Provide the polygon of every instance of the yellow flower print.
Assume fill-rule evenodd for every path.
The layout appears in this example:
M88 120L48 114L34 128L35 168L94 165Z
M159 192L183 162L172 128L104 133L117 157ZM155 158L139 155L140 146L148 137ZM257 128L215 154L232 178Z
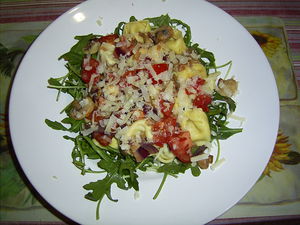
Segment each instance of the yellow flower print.
M290 160L289 155L287 155L291 152L290 148L291 144L288 143L288 137L283 135L282 131L279 131L277 135L277 138L276 143L274 147L273 152L269 161L263 173L265 175L270 176L270 172L273 171L278 172L284 169L284 168L281 162L279 161Z
M263 50L267 57L271 57L273 56L280 45L281 43L281 39L277 37L270 35L271 34L262 33L258 31L250 31L251 34Z

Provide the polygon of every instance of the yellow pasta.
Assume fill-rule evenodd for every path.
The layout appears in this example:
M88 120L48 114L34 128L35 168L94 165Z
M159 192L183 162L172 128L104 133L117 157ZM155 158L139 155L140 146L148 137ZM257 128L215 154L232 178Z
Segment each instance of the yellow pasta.
M166 43L166 45L169 49L173 51L177 54L181 54L185 52L187 48L185 43L183 39L181 31L177 30L178 29L173 29L174 33L173 37L169 40Z
M128 138L133 137L142 133L144 133L148 140L152 140L153 136L153 135L151 131L151 125L150 127L147 123L147 120L143 119L144 120L139 120L135 122L130 126L128 128L127 133L126 131L125 136L130 137Z
M183 65L184 69L176 73L175 74L179 80L185 80L194 76L199 76L204 79L207 78L207 75L205 67L200 63L198 62L190 62L192 63Z
M138 42L144 43L142 42L144 41L143 39L139 34L139 32L144 33L151 31L151 28L149 22L146 20L139 20L141 21L136 21L130 22L125 24L124 29L123 35L124 33L124 35L128 34L132 34Z
M210 129L207 116L206 115L200 108L194 108L196 109L187 110L180 119L179 123L183 129L189 131L193 142L198 142L205 141L209 142L211 139Z

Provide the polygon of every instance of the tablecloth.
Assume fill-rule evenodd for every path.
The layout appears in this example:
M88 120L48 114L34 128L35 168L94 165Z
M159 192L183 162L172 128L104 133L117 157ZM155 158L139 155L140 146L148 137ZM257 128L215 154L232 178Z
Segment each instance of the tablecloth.
M236 0L226 1L218 1L210 0L211 3L221 8L234 17L248 30L261 46L271 65L277 83L280 100L280 125L276 144L269 162L264 172L253 188L233 207L224 214L208 224L230 224L262 222L273 223L289 223L297 224L300 219L300 125L300 102L299 98L300 76L300 1L240 1ZM9 139L7 105L11 82L19 62L29 46L39 33L61 14L83 1L66 0L62 1L32 0L1 0L0 7L0 97L0 224L56 224L73 223L46 203L34 190L26 179L14 158L12 146Z

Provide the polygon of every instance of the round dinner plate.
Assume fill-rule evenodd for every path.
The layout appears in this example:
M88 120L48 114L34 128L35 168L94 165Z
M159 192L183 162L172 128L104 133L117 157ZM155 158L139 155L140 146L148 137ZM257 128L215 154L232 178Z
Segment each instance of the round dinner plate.
M78 5L61 16L45 29L32 45L19 66L12 88L9 107L9 119L11 136L17 158L28 179L45 200L67 217L81 224L130 225L151 224L162 225L197 225L206 223L221 215L241 199L255 183L263 171L273 150L279 122L279 103L276 85L272 71L264 54L253 38L237 21L220 9L207 2L198 0L91 0ZM70 98L62 94L56 103L56 91L47 87L47 79L62 76L67 72L63 60L58 61L58 57L69 50L75 43L74 36L92 33L99 34L111 33L120 21L127 21L131 15L139 19L158 16L168 13L171 18L179 19L190 25L192 32L192 41L215 54L217 65L221 65L231 60L233 62L230 75L239 81L239 93L235 99L237 103L236 115L247 118L242 124L243 132L221 142L221 154L226 160L222 166L213 171L209 169L202 172L199 177L193 177L189 172L176 178L169 176L157 200L152 199L161 181L161 175L153 173L142 174L139 179L140 187L140 197L135 199L133 190L125 191L112 187L112 195L119 202L113 202L104 197L100 207L100 220L96 220L96 203L83 198L86 193L82 186L92 181L96 181L99 175L89 174L82 176L72 163L71 153L72 143L61 138L67 133L50 129L44 122L46 118L59 121L65 116L58 113L69 103ZM230 126L240 126L239 122L231 121Z

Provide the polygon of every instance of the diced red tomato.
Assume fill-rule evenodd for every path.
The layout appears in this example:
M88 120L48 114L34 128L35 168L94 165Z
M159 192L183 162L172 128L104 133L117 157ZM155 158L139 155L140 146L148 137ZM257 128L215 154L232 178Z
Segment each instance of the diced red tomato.
M158 74L159 74L163 72L168 70L169 67L168 64L164 63L160 64L156 64L152 65L153 68L157 75Z
M163 63L161 64L153 64L152 67L157 75L159 75L159 74L168 70L168 64ZM152 74L149 71L149 78L153 79L152 80L152 84L157 84L157 83L161 84L162 82L163 81L159 79L157 80L154 79Z
M139 79L140 78L136 75L141 71L148 71L144 69L138 69L136 70L130 71L126 71L120 78L120 82L119 84L123 87L132 86L132 84L128 84L127 82L127 78L132 76L136 76L138 81Z
M168 116L170 117L166 117L155 123L152 127L153 133L154 133L153 138L154 143L162 148L163 144L168 143L169 138L173 135L178 128L176 126L176 118L172 116Z
M190 150L193 144L192 143L191 137L189 132L187 131L182 131L178 134L175 134L171 137L170 138L168 142L170 149L175 156L181 161L185 163L191 162L190 161L191 157L188 151Z
M197 93L201 91L201 86L205 84L206 81L203 79L199 77L198 79L197 77L196 83L189 88L193 88L194 91L190 91L187 87L185 90L187 95L190 95L195 93L195 92Z
M111 143L112 139L113 136L105 134L103 134L105 133L100 131L96 131L92 133L92 138L96 139L100 144L104 146L107 146Z
M92 58L90 58L88 62L89 63L83 63L81 72L81 76L82 80L86 83L89 83L92 75L97 73L97 67L98 67L100 63L96 59ZM98 80L99 82L99 77Z
M166 117L168 117L172 114L173 106L174 108L174 103L161 99L159 102L159 103L161 110L162 114Z
M197 95L195 99L193 101L193 105L197 107L198 108L203 108L201 109L205 112L208 112L209 110L208 106L212 101L212 100L211 96L210 96L206 94L201 94Z
M155 123L152 128L153 132L153 138L154 144L160 147L167 143L170 148L170 149L179 160L186 163L189 162L191 157L188 151L189 151L192 146L192 142L190 134L188 131L181 131L177 125L176 122L176 118L172 116L168 117L166 117Z
M113 44L114 46L115 42L114 42L119 36L116 34L108 34L110 35L103 36L98 39L98 41L102 43L103 42L107 42L105 43Z

